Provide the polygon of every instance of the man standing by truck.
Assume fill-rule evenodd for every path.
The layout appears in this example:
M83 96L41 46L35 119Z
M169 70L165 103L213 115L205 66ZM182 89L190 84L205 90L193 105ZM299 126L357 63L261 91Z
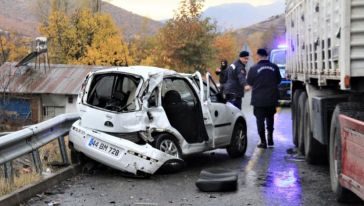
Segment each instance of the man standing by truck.
M268 52L264 49L258 49L257 53L258 57L258 63L251 68L248 75L247 79L247 83L252 86L252 90L251 105L254 106L254 114L256 117L257 127L261 142L257 147L263 149L267 148L267 144L265 130L265 121L268 134L268 146L273 146L274 115L276 112L276 107L278 103L278 99L279 95L278 86L281 81L281 77L278 66L272 63L268 59Z
M224 92L228 101L229 102L238 108L241 109L242 99L244 96L244 91L246 84L247 86L246 79L246 71L245 66L249 60L249 52L245 51L241 51L239 54L239 59L238 59L231 64L227 69L227 80L224 86Z

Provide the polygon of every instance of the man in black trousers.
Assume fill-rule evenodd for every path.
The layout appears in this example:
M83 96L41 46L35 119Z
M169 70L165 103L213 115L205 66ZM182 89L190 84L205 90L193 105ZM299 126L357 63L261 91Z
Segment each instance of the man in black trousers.
M281 81L281 77L279 69L277 65L272 63L268 59L268 52L264 49L258 49L257 53L258 57L258 63L252 67L249 71L247 79L247 83L252 87L251 105L254 106L254 114L256 117L257 127L261 142L257 147L265 149L267 145L265 129L265 121L268 134L268 146L273 146L274 115L276 112L276 107L278 103L278 99L279 95L278 86Z

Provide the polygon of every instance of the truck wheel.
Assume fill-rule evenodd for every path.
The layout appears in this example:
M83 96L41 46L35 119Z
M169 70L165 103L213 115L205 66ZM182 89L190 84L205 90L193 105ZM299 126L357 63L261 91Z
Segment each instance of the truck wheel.
M346 103L342 104L338 104L335 109L332 118L330 128L329 152L330 176L331 187L336 196L338 201L347 201L353 199L354 196L352 192L345 188L340 185L339 178L342 172L342 157L341 136L341 132L340 127L339 116L344 110L346 114L349 108L350 111L350 103Z
M179 145L174 137L169 134L163 133L164 134L160 134L153 138L155 139L154 144L155 148L159 150L175 157L178 158L182 159L182 153ZM181 170L184 166L184 161L178 160L172 160L166 162L161 169L162 169L163 172L176 172Z
M234 128L234 130L232 136L230 145L226 148L227 152L228 153L230 157L234 158L243 156L245 154L247 147L247 139L246 130L242 122L237 122Z
M304 154L305 151L304 146L304 117L305 105L307 98L307 94L304 92L302 92L299 97L297 111L298 109L298 116L297 114L296 119L298 126L298 146L298 150L302 153L300 154Z
M298 123L297 118L298 112L297 107L298 109L298 101L299 97L302 92L302 90L300 89L296 89L293 95L291 106L292 122L292 139L293 143L297 148L298 144Z
M322 160L320 157L324 157L325 153L324 155L325 148L314 138L313 137L311 126L310 110L309 105L309 100L307 99L305 104L304 117L304 143L305 157L306 161L310 164L315 164Z

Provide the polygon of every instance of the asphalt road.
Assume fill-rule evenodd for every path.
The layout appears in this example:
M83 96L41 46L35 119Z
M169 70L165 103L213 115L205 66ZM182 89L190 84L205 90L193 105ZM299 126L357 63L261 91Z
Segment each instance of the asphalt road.
M300 205L328 205L332 206L339 205L330 189L328 165L312 166L299 159L291 159L286 150L294 147L291 140L291 119L290 108L281 108L275 117L275 147L267 150L257 149L258 137L256 130L255 119L252 113L252 109L247 102L248 96L244 101L244 110L248 124L248 147L245 157L236 159L230 159L225 150L220 149L186 158L187 166L183 171L173 174L156 174L149 179L141 179L125 177L118 171L103 167L97 168L93 174L82 174L71 179L28 201L25 205L51 205L56 202L65 205L144 205L198 205L217 205L285 205L289 206ZM219 167L233 169L239 173L238 190L234 192L220 193L207 193L201 192L196 188L195 183L201 170L212 167ZM351 205L364 205L362 201Z

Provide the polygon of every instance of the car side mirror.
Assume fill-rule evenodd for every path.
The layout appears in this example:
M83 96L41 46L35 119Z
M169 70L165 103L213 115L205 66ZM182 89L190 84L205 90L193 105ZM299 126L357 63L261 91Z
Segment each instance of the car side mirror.
M218 102L224 103L224 105L227 101L224 94L221 92L220 92L216 94L216 99L217 97Z

